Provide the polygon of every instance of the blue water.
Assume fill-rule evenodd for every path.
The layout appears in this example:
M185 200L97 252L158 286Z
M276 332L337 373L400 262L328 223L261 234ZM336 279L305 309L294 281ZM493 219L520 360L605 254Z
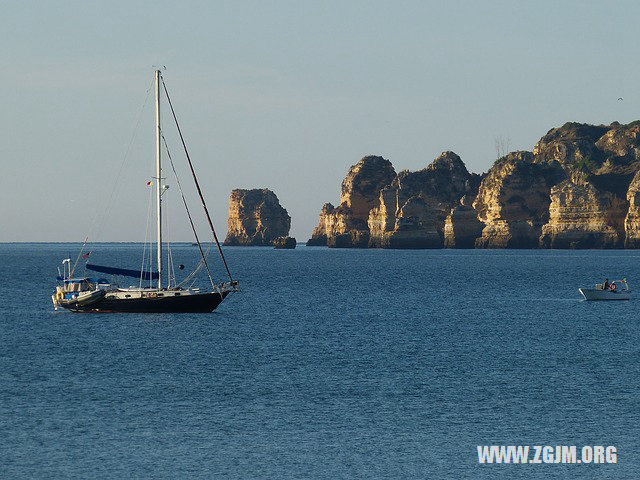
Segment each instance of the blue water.
M292 251L263 248L227 248L230 266L241 281L242 292L229 297L213 314L179 315L53 313L50 297L57 263L77 251L77 246L49 244L2 244L0 250L0 478L622 478L640 477L640 302L582 302L576 287L626 275L631 286L640 286L640 253L633 251L449 251L342 250L300 247ZM578 445L610 445L618 447L617 465L478 465L477 444L529 445ZM106 245L103 256L139 262L138 245ZM192 246L176 247L176 261L189 264L195 253Z

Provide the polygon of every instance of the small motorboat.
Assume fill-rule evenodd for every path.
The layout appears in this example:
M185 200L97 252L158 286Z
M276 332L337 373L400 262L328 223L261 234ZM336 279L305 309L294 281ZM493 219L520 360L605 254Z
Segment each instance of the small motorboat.
M56 293L52 295L52 299L55 310L61 307L73 310L93 304L104 298L107 292L106 290L109 286L107 280L100 278L85 278L69 278L63 279L63 285L56 288Z
M63 307L72 310L76 307L79 308L88 306L93 304L97 302L103 298L107 294L106 290L98 289L92 291L82 292L81 293L72 295L70 298L63 299L58 301L58 304Z
M596 284L594 288L579 288L580 292L587 301L614 300L630 300L631 292L625 279L611 281L613 282L607 287L603 284Z

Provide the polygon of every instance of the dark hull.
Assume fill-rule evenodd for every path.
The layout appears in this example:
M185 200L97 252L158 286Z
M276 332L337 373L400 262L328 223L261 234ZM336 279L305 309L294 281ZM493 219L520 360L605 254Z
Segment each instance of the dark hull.
M228 295L229 291L225 291L221 293L207 293L179 296L152 298L120 299L113 299L105 298L93 304L84 306L80 305L65 308L75 312L131 313L205 313L212 312L221 302Z

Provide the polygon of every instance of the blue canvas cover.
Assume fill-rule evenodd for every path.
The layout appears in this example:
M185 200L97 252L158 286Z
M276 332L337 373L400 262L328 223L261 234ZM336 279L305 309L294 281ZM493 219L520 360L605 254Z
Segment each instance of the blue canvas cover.
M86 263L86 268L93 271L115 275L119 275L131 277L136 278L141 278L144 280L149 280L158 279L158 272L144 272L139 270L118 268L114 267L104 266Z

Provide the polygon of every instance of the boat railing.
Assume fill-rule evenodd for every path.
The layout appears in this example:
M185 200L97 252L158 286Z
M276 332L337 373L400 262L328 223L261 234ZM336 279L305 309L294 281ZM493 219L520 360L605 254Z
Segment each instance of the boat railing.
M235 281L224 282L216 286L217 291L229 291L238 292L239 290L239 283L237 280L233 280Z
M618 279L620 280L615 280L611 281L608 288L606 289L604 283L599 283L595 285L596 289L597 290L615 290L618 288L628 291L629 289L626 279Z

